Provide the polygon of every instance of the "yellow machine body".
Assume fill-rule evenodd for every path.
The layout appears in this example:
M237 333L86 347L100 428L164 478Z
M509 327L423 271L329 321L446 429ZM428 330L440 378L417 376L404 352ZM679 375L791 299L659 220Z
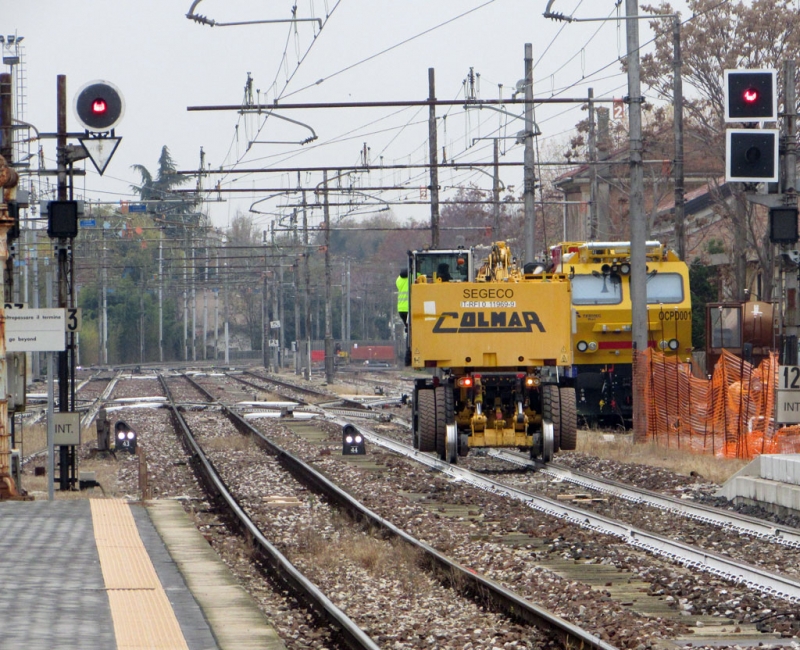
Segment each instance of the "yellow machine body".
M530 369L546 365L569 366L572 362L570 327L570 285L568 280L549 278L514 282L422 283L414 285L410 305L411 330L413 334L411 345L412 366L416 368L435 367L483 369Z
M630 286L630 242L565 242L551 248L552 269L571 277L574 320L572 327L573 377L577 393L578 413L585 417L614 415L627 421L632 415L631 367L632 361L632 312ZM682 361L691 361L692 343L692 313L688 265L657 241L648 241L646 250L648 313L648 346L670 355L678 356Z
M449 456L441 446L445 424L454 425L459 434L458 455L473 447L512 447L529 449L549 460L552 456L552 439L543 440L543 420L560 421L559 382L574 361L571 334L571 285L567 275L524 271L517 266L504 242L494 243L490 255L478 269L473 267L473 251L418 251L410 254L410 273L415 279L410 288L407 363L416 369L434 369L433 378L415 380L414 428L415 444L425 452L435 445L442 459ZM570 438L574 438L574 428L565 417ZM571 413L574 420L574 396L571 397Z

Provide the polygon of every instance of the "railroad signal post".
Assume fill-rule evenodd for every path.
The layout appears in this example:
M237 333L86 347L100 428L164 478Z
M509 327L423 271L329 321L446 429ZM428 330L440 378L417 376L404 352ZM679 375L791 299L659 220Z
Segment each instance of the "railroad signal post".
M798 363L798 279L800 252L791 248L798 242L798 216L796 182L797 147L796 140L796 116L795 61L786 61L783 68L784 80L783 114L778 115L777 71L768 69L752 70L725 70L724 85L725 122L740 122L744 128L728 129L726 135L726 181L743 183L747 201L769 207L769 237L771 243L781 245L777 265L784 289L785 301L780 303L781 343L781 363L792 367ZM756 128L768 123L778 123L780 117L780 129ZM765 189L761 192L757 191L762 182Z
M77 312L77 302L72 274L73 241L78 234L79 219L81 215L80 202L73 200L72 189L73 163L89 156L101 176L121 139L115 136L114 129L124 114L124 98L114 85L102 80L90 82L80 89L74 100L75 116L85 129L85 137L79 138L84 150L68 145L66 75L57 75L57 200L47 203L48 221L47 235L53 240L57 259L58 283L58 306L62 312L69 309ZM76 327L65 327L65 344L58 353L59 413L73 413L75 409L75 376L76 354L75 337ZM59 488L66 491L75 485L75 463L74 445L64 443L60 446L59 465Z

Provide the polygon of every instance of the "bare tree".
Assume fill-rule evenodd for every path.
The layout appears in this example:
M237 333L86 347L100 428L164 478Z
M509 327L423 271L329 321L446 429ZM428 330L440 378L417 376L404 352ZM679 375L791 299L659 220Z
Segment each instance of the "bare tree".
M717 0L688 0L688 7L694 16L683 22L681 30L682 74L686 90L685 111L696 127L690 137L698 139L709 154L724 163L724 104L723 71L727 69L748 68L780 68L783 61L789 59L800 60L800 15L791 0L753 0L749 2L721 2ZM734 205L728 209L720 204L719 211L727 223L730 235L735 297L743 299L746 286L746 268L748 256L755 254L763 272L765 300L771 297L772 282L773 250L765 235L760 211L748 206L742 186L736 186L732 192ZM642 80L664 98L672 98L672 62L671 24L659 18L650 24L656 35L654 52L642 55ZM658 5L643 6L645 13L662 14L676 13L670 3L664 2Z

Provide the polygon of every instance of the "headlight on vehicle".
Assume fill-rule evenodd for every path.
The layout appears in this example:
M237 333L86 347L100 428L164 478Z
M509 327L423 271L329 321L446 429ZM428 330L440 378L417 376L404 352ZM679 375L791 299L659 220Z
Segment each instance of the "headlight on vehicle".
M583 353L587 351L588 349L588 343L585 341L579 341L576 346L578 351Z

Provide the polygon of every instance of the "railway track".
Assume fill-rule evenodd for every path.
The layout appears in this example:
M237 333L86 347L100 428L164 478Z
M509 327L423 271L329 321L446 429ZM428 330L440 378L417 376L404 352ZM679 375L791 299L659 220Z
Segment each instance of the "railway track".
M481 497L472 485L400 456L368 439L368 456L346 459L341 456L341 428L332 417L320 422L303 422L296 418L281 417L249 421L286 451L316 468L374 512L462 564L519 593L618 647L632 650L641 644L625 634L656 630L668 646L670 638L700 647L707 636L710 644L760 642L774 646L778 642L768 625L771 618L790 618L797 605L741 583L734 584L693 565L681 565L654 559L649 551L559 517L524 514L535 510L501 495L484 491ZM154 469L157 496L187 498L208 540L220 530L215 508L203 507L204 497L194 497L181 473L188 470L187 462L178 460L164 435L173 435L167 410L135 409L122 416L142 433L140 440ZM574 485L580 491L590 491L589 487L489 455L473 455L465 459L462 467L474 466L516 483L546 475L551 495L562 486ZM253 398L251 387L225 374L211 371L196 377L218 401L222 399L231 411L246 410L233 405ZM398 426L399 418L392 417L390 422L354 418L371 413L369 409L341 410L349 423L406 441L411 437ZM220 417L221 405L210 405L207 396L182 399L177 405L193 423ZM134 460L124 455L119 461L120 489L111 484L110 493L136 494L136 470ZM795 547L770 540L769 535L758 538L764 548L775 546L775 562ZM648 510L647 503L607 493L598 493L627 504L628 510ZM147 386L138 381L119 393L134 396L149 395ZM240 578L259 594L261 590L245 567ZM253 472L254 467L247 462L232 467L244 476ZM223 536L214 546L223 553L229 539ZM673 522L680 519L671 511L655 507ZM602 511L606 504L597 498L594 506L581 505ZM719 604L705 610L703 603L719 598ZM607 623L605 610L615 615L615 624ZM727 589L727 598L706 592ZM292 520L292 509L280 511ZM303 408L320 412L322 407L312 406ZM249 508L252 504L247 498L240 504ZM717 525L731 538L731 530ZM658 639L655 648L667 647ZM628 619L628 611L640 618ZM176 375L171 381L185 381Z
M311 606L317 614L337 630L346 647L354 649L379 650L379 646L323 594L320 590L289 562L285 556L266 539L258 527L236 500L205 454L183 416L178 409L167 384L162 377L161 382L169 404L172 416L186 443L194 456L196 470L200 473L207 490L213 495L216 502L225 508L227 515L252 544L259 563L269 568L270 574L278 577L287 588L302 602ZM205 394L211 402L217 401L207 391L187 377L197 390Z
M472 471L443 462L431 454L422 453L409 446L392 440L363 427L358 427L362 434L370 441L445 474L461 482L472 485L484 491L505 495L523 502L535 509L593 530L615 536L636 547L670 559L690 567L704 570L731 581L735 584L740 583L767 594L786 599L794 603L800 603L800 582L703 549L696 548L597 514L582 508L535 494L480 475Z
M426 559L424 564L435 567L436 573L444 578L450 586L458 585L465 595L477 596L482 604L490 604L493 609L516 620L521 624L534 626L545 631L548 636L555 637L564 648L579 645L589 648L603 648L609 650L614 647L581 628L558 617L547 610L528 601L514 592L462 565L399 528L361 503L302 460L278 446L228 406L222 406L223 412L241 432L254 438L272 454L298 479L331 502L350 513L355 520L362 520L423 553ZM215 398L206 388L187 378L201 392L211 401ZM215 491L222 490L216 478L212 483ZM281 566L281 562L273 558L269 566ZM229 505L232 512L238 518L242 516ZM244 530L250 531L248 524L241 524Z
M644 504L667 512L724 528L738 531L774 543L800 549L800 530L782 526L763 520L669 496L641 488L637 488L618 481L595 476L554 463L545 465L531 461L516 453L500 450L490 450L488 455L522 467L526 467L569 483L603 494L613 495L636 504Z
M290 382L285 381L271 375L265 376L252 371L245 371L242 373L251 377L264 384L277 386L288 396L296 392L306 395L308 400L298 400L303 403L328 408L342 407L359 410L365 409L367 407L360 402L341 396L333 395L316 389L298 385ZM231 375L232 378L241 381L246 381L235 375ZM257 384L250 384L257 387ZM289 390L289 394L284 392Z

